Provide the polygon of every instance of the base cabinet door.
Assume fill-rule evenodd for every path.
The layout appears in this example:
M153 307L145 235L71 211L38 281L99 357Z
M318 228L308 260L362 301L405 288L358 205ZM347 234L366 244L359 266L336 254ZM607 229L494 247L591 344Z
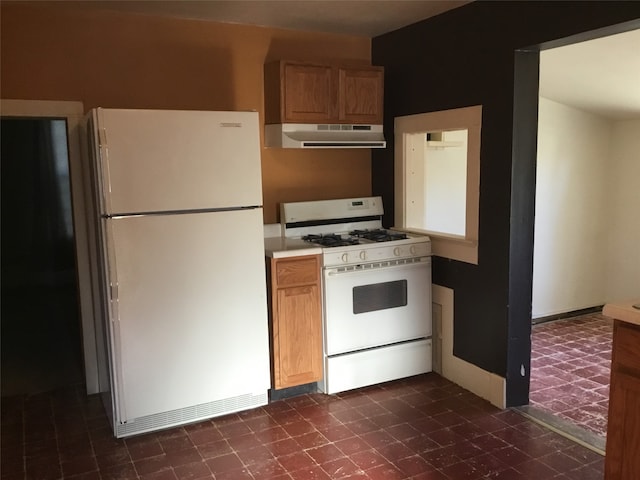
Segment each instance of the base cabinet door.
M317 354L322 349L320 332L318 330L318 304L320 297L318 285L307 285L307 286L283 288L277 290L278 334L274 339L278 346L278 364L276 380L276 388L280 388L313 382L322 379L322 356Z
M313 256L296 257L281 259L272 259L270 269L272 349L272 366L273 388L280 389L315 382L323 378L322 355L321 287L320 282L320 256Z
M606 480L640 479L640 378L623 374L617 374L617 378L611 384L610 403L611 407L608 421L607 444L605 475Z
M640 331L640 327L616 321L614 327L614 333L607 438L605 465L605 480L621 480L640 479Z

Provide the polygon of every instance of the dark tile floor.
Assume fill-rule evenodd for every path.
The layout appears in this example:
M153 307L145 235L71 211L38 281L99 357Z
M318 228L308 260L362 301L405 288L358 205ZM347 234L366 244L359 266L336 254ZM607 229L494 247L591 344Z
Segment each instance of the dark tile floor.
M146 480L207 479L226 480L261 479L284 480L353 479L598 479L603 479L603 457L509 410L502 411L434 373L333 396L309 394L275 402L263 407L186 426L120 440L112 438L99 398L95 396L86 397L81 387L72 387L37 395L2 398L2 480L27 479L47 480L60 478L81 480L142 479Z
M530 405L550 413L601 437L606 437L613 324L611 320L598 313L593 313L571 318L553 321L534 325L532 329L532 352L530 398Z

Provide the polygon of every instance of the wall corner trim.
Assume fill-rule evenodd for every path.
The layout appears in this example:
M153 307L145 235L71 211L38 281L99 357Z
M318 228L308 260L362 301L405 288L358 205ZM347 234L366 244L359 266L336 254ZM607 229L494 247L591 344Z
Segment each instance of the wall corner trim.
M434 311L439 310L441 329L439 333L442 344L442 376L488 401L495 406L502 409L506 408L506 379L476 366L453 355L454 302L454 290L433 283L432 288L432 299Z

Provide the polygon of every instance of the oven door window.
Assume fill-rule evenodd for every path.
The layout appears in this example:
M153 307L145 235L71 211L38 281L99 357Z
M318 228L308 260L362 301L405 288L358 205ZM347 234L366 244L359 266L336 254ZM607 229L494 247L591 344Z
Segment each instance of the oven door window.
M407 280L393 281L359 286L353 287L353 313L358 314L398 307L407 306Z

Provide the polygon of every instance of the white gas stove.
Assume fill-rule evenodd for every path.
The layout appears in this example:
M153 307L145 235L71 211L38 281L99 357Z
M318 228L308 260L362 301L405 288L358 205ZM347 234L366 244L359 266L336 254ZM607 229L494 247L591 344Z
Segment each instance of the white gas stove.
M281 224L284 237L297 238L322 247L323 268L324 379L319 388L327 393L333 393L431 371L431 246L429 237L382 228L383 207L381 196L322 201L289 203L281 204Z
M281 224L284 237L299 238L310 243L322 246L324 266L336 266L404 259L431 255L430 237L382 228L383 207L381 197L358 198L308 202L286 203L281 205Z

